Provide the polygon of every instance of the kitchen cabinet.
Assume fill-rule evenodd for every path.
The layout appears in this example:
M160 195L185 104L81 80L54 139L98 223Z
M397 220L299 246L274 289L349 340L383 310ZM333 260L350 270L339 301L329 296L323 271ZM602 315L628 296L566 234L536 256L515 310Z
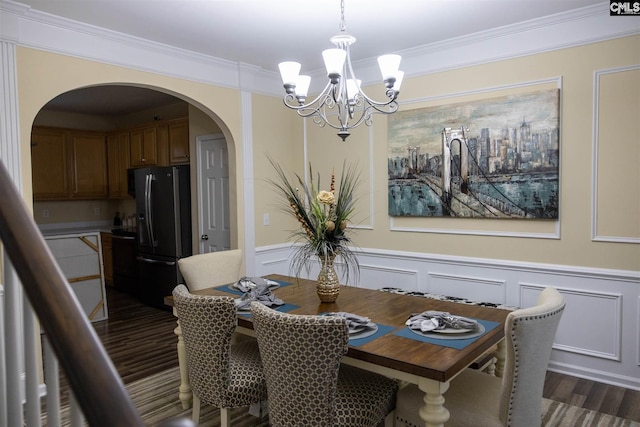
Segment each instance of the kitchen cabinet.
M90 321L95 322L108 319L108 312L102 264L102 257L100 235L99 231L73 234L62 234L46 236L45 240L62 272L67 279L81 306Z
M69 132L72 156L72 184L73 182L72 198L93 199L97 199L106 198L108 194L108 184L106 138L104 134L82 133L75 132Z
M178 164L187 164L190 162L189 141L189 122L186 120L170 124L169 125L169 160L171 165Z
M108 182L108 197L112 199L121 199L132 197L128 194L127 181L127 170L130 166L130 153L129 132L121 132L117 133L111 134L107 137Z
M138 263L137 256L137 235L134 228L121 228L112 230L112 249L113 271L113 284L114 288L128 293L136 297L140 297L140 284Z
M153 166L158 164L157 135L156 126L132 130L130 131L130 161L131 167L136 167Z
M106 138L103 133L94 132L72 131L61 129L34 128L32 132L32 173L34 200L102 199L108 195L108 187Z
M32 173L33 196L35 200L40 200L63 199L68 198L71 191L70 176L68 172L69 166L69 158L67 150L66 137L65 132L61 130L53 130L37 129L33 128L31 141Z
M112 234L108 232L102 232L100 233L102 248L102 255L104 276L104 280L106 285L113 286L113 264L112 241Z
M158 166L169 166L169 128L167 124L163 124L156 127L156 138L158 154Z
M34 200L67 200L124 199L131 198L127 190L127 169L147 166L189 164L189 120L182 118L137 128L125 129L110 133L41 127L34 127L32 131L31 151L32 157L32 175Z
M189 151L189 124L188 119L179 119L161 124L156 126L157 165L162 166L167 166L185 164L190 164Z

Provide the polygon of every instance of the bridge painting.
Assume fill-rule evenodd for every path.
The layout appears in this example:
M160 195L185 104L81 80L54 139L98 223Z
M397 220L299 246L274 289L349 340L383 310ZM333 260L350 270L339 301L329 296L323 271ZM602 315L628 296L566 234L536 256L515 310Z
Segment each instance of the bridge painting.
M499 97L476 101L398 112L389 117L388 148L388 194L389 216L404 216L547 219L557 219L559 200L559 89L553 89Z

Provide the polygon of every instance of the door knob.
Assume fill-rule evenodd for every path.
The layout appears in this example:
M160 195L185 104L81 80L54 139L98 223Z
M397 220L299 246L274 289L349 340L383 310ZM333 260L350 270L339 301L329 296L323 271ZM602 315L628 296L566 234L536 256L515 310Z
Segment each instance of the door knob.
M201 236L201 239L206 241L207 239L208 241L208 235L204 234Z

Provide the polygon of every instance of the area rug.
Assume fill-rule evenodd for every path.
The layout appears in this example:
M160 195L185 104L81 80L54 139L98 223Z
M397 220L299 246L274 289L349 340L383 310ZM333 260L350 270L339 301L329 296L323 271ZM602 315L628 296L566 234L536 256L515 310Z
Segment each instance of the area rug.
M178 398L178 389L180 381L179 372L177 367L129 384L127 387L135 407L139 410L146 425L151 426L157 425L162 421L178 417L192 417L191 409L183 410L182 405ZM259 419L249 414L248 407L231 409L231 425L241 427L268 427L268 418ZM219 410L208 405L202 405L199 427L205 427L220 426Z
M190 418L192 414L191 409L184 410L181 403L178 399L178 389L180 381L179 371L176 367L131 383L126 386L134 405L140 413L146 426L155 426L166 420L183 417ZM260 419L248 414L249 407L230 409L231 425L235 427L268 427L268 416ZM218 409L203 404L198 427L220 427L220 414ZM62 406L60 427L70 427L70 419L68 406ZM42 427L48 427L46 412L42 418ZM84 425L89 426L85 421Z
M129 384L127 388L135 406L140 412L145 424L151 426L156 425L165 420L181 417L191 417L191 409L183 410L178 398L179 372L177 367ZM543 414L541 427L640 427L640 423L623 419L559 402L543 398ZM233 427L268 427L268 416L260 419L248 414L248 407L232 409L231 414ZM219 410L204 404L201 414L200 427L216 427L220 425ZM62 426L69 426L68 408L62 408ZM47 426L46 416L42 425Z

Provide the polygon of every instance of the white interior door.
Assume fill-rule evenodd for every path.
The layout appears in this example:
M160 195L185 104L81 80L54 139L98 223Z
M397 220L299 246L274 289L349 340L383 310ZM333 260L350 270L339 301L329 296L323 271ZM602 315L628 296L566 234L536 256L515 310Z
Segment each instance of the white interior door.
M229 191L229 174L228 155L226 141L222 134L200 136L196 137L198 162L198 199L199 219L200 253L219 251L230 249Z

